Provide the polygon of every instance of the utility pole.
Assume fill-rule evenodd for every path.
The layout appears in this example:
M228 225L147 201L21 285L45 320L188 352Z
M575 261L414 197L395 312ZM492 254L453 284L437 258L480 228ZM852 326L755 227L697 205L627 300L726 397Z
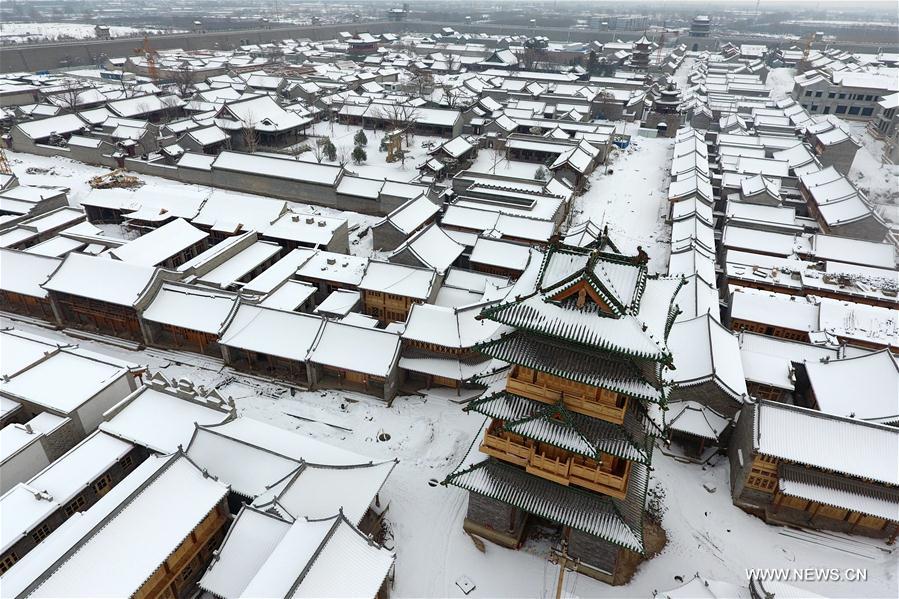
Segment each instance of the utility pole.
M553 549L549 558L550 562L559 565L559 572L555 596L555 599L561 599L565 572L566 568L570 566L571 571L575 571L579 563L579 559L572 558L567 552L568 541L564 539L561 542L561 549Z

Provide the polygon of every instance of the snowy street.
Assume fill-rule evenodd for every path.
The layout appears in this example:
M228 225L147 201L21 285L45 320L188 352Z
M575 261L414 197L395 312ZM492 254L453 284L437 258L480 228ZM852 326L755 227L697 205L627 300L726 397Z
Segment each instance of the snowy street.
M604 174L605 167L600 167L590 176L590 190L576 199L571 224L578 224L589 219L600 226L608 225L612 238L620 243L622 252L634 254L638 245L642 245L650 257L649 268L651 272L667 272L667 263L670 250L670 226L665 222L668 207L667 192L669 177L669 167L674 140L670 138L649 138L637 137L634 130L629 147L613 152L608 174Z

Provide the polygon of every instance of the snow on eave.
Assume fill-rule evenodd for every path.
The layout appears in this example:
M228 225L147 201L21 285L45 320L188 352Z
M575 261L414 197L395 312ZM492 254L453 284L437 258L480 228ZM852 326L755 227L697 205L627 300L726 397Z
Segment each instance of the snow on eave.
M752 435L753 449L759 453L786 461L862 479L899 486L899 455L895 450L899 440L899 428L824 413L813 409L762 400L752 406ZM768 433L761 430L761 414L764 410L782 417L784 429L777 428L772 432L773 442L766 437ZM806 434L802 434L798 426L807 425ZM782 423L772 421L775 428ZM871 456L880 456L872 461Z
M128 516L131 515L128 509L153 492L159 493L156 487L183 459L189 471L196 470L196 476L205 481L207 477L200 469L179 450L173 454L159 458L165 460L163 467L155 472L150 480L146 481L105 519L94 528L51 567L52 571L45 572L41 581L30 589L31 593L40 595L42 587L54 585L54 577L69 564L84 557L90 551L92 542L102 536L107 529L111 530ZM177 541L165 555L160 554L159 565L163 564L191 534L192 532L227 495L229 491L228 486L216 482L220 487L220 493L210 509L201 516L185 533L183 537L171 539ZM128 586L133 586L133 592L139 590L150 578L157 568L146 572L143 579L134 578ZM139 548L141 552L146 552L148 548L143 542ZM189 502L193 495L188 495L180 500ZM78 573L72 573L72 577L78 577ZM185 528L191 525L186 523Z

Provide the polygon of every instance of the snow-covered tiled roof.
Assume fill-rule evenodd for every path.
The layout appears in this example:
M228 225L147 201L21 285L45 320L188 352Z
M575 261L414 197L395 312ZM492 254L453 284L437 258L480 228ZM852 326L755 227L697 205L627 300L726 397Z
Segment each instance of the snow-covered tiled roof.
M55 512L62 509L88 484L107 472L115 463L133 449L133 445L100 431L96 431L28 481L16 485L0 498L0 530L2 534L2 553L6 552Z
M437 276L436 272L432 269L415 267L373 260L368 263L363 277L359 284L360 289L387 293L424 300L429 298Z
M118 260L133 264L147 266L157 266L209 236L207 233L193 226L182 218L177 218L136 238L110 251L109 255Z
M157 274L157 269L150 267L76 253L71 253L66 256L61 265L44 285L44 289L126 306L134 306L147 290Z
M397 256L406 251L410 253L425 266L429 267L442 274L455 262L464 251L466 247L451 238L435 223L423 229L398 247L391 255L391 257Z
M690 320L676 322L672 327L668 339L668 345L673 355L676 370L665 371L668 381L680 387L690 387L712 381L729 396L741 402L747 393L738 340L731 332L720 324L717 319L710 314L704 314Z
M63 135L79 131L88 125L76 114L68 114L59 116L35 120L17 124L16 126L32 140L42 140L49 137L54 133L59 135Z
M399 358L400 344L400 335L382 330L356 326L333 321L326 321L320 335L309 355L309 360L317 364L333 368L357 372L379 377L387 377L392 372Z
M218 335L236 305L237 296L231 293L172 283L167 283L162 285L154 298L141 316L145 320L175 327Z
M894 489L877 490L866 488L847 480L826 476L816 476L806 470L793 466L785 466L778 479L779 491L783 494L830 506L889 520L893 522L899 522L899 492Z
M673 401L668 404L668 411L665 415L665 419L668 429L715 441L717 441L729 424L729 420L714 410L695 401Z
M469 348L491 336L499 325L486 319L478 319L482 306L478 305L457 309L429 304L413 304L405 329L402 335L403 339L424 342L452 348Z
M494 499L499 499L527 512L579 530L639 553L643 551L642 534L630 528L609 499L599 494L581 491L572 487L564 486L526 473L522 470L491 460L485 460L471 468L455 473L446 481L471 492L478 493Z
M810 361L804 364L818 409L826 413L886 424L899 424L899 363L888 349L869 354L840 360Z
M247 174L260 175L301 182L323 185L336 185L343 171L341 167L336 166L297 161L289 157L281 158L257 154L250 154L227 151L222 151L211 165L213 169L227 170Z
M323 321L321 317L245 304L241 304L233 317L221 334L220 343L225 346L292 360L302 363L306 361L308 354L322 327Z
M186 455L199 467L230 487L235 492L247 498L253 498L262 493L266 492L269 487L286 477L300 467L300 462L234 439L218 433L216 427L198 427L186 449Z
M0 279L0 290L7 292L39 298L47 297L47 291L42 286L63 261L59 258L40 255L34 253L4 248L0 248L0 269L3 273Z
M140 493L126 501L123 508L111 516L108 522L80 541L69 556L51 570L30 596L37 597L85 596L129 596L137 592L152 575L228 493L227 486L205 475L184 457L178 455L164 458L147 458L167 460L167 465ZM133 543L137 537L141 543Z
M254 500L253 505L279 514L283 517L298 519L314 519L325 518L342 510L344 516L354 525L359 525L372 503L396 465L396 461L384 461L376 463L372 462L355 465L327 465L304 462L288 475L280 478Z
M386 220L399 231L407 235L411 234L438 212L441 208L422 194L415 198L408 201L397 208L389 214Z
M869 423L860 420L830 415L814 410L768 401L761 401L753 407L753 444L759 453L779 459L895 486L899 484L899 428Z
M170 453L176 451L179 445L186 448L196 425L215 424L222 422L229 416L229 412L209 402L187 400L163 389L145 386L134 392L107 421L101 423L100 429L110 434L161 453Z

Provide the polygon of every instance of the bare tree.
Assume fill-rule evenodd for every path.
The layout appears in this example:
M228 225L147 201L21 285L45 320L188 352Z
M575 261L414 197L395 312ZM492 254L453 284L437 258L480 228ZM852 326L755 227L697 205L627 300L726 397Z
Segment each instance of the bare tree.
M138 112L137 114L146 116L146 118L149 118L149 113L151 109L150 104L146 101L142 101L137 104L136 108Z
M79 98L84 90L84 86L77 81L72 79L65 79L62 84L62 90L56 96L62 105L63 109L73 113L77 111Z
M619 105L615 102L615 98L613 94L603 88L596 96L593 101L594 105L597 109L597 114L594 116L610 120L615 120L620 118L620 112Z
M496 168L499 163L506 159L504 140L496 139L490 149L491 171L495 175Z
M519 67L523 70L533 70L544 57L546 52L542 49L526 43L525 45L515 52L519 62Z
M375 110L375 115L386 122L391 130L398 130L404 132L408 144L409 136L414 130L415 126L420 116L420 112L417 107L406 104L397 104L382 104Z
M352 159L352 150L347 146L341 146L338 151L336 155L338 164L341 168L345 168L347 164L349 164Z
M317 163L321 164L326 156L326 147L325 138L318 138L311 148L312 153Z
M182 65L178 70L174 72L171 78L180 97L184 98L188 96L193 88L194 83L193 78L194 74L188 65Z
M411 93L417 97L422 97L428 94L433 89L434 83L433 75L428 71L420 70L416 70L414 77L410 80L408 88L409 88Z
M257 123L252 113L248 113L244 119L242 119L242 135L244 144L248 153L253 153L256 151L259 141L259 134L256 128Z
M127 98L131 95L130 90L126 84L126 76L125 63L128 62L127 60L122 63L120 68L119 77L121 85L122 94L123 98Z
M162 111L166 121L172 120L180 115L180 111L181 105L177 98L173 96L167 96L160 99L162 107Z
M460 89L450 84L445 83L442 87L443 95L443 101L448 107L452 109L457 107L462 96Z

